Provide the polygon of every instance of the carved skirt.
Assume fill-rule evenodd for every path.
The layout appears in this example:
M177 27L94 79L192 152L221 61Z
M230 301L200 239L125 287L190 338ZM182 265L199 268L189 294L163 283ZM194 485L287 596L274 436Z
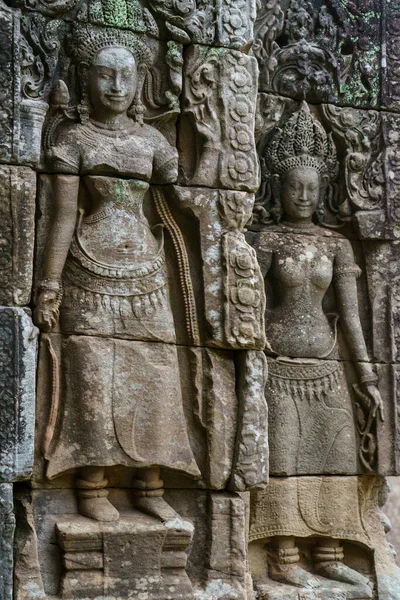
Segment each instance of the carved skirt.
M265 490L251 492L250 526L249 539L251 541L277 536L291 536L300 537L325 536L355 541L371 546L370 540L365 528L363 512L367 514L366 521L370 519L363 492L359 478L352 476L327 476L309 477L271 478Z
M276 359L268 358L269 375L266 393L269 415L270 475L357 474L357 454L355 428L351 399L342 366L336 360L306 360Z
M175 343L175 330L168 289L166 283L165 260L162 235L159 241L159 250L152 260L135 268L105 265L86 254L79 245L79 240L76 235L73 240L63 273L63 296L60 314L60 321L63 334L108 335L124 338L171 343Z
M67 471L87 466L110 466L121 465L136 467L160 466L180 471L194 478L199 478L200 474L189 443L181 390L177 351L174 345L80 335L65 337L61 351L62 392L57 432L48 455L47 476L51 479Z

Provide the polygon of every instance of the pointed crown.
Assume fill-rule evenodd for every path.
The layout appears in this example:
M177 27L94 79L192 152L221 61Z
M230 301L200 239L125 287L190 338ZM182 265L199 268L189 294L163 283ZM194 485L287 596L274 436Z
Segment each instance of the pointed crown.
M316 169L320 175L326 174L331 179L336 178L338 165L335 146L331 134L327 135L323 127L312 117L307 104L303 102L299 110L290 117L283 127L278 129L268 144L265 155L268 167L271 172L282 175L295 168L302 167L310 167Z

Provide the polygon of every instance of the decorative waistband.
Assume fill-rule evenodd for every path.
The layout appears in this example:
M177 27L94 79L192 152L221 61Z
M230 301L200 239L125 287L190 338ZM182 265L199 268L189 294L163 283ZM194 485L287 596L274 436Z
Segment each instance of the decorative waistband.
M156 256L152 260L140 265L124 265L124 266L104 264L96 260L87 253L82 247L76 234L72 241L70 249L69 257L73 262L77 263L87 271L93 275L104 278L119 279L138 279L155 273L161 269L164 263L163 240L161 236L159 250Z
M326 361L322 360L313 364L291 361L281 362L268 357L268 365L269 369L268 378L268 385L270 390L275 394L289 396L302 402L306 400L309 402L319 402L325 396L334 393L336 394L340 383L340 376L342 372L338 362L333 360Z
M63 275L63 287L74 286L91 292L97 294L104 294L112 296L127 296L146 295L165 287L166 284L162 258L158 259L155 268L145 275L141 274L139 275L131 273L129 278L125 272L123 277L114 277L102 275L90 271L86 269L79 263L69 256L66 263Z
M267 357L269 373L269 376L282 379L291 380L309 380L320 379L331 375L337 371L339 367L337 360L316 360L315 363L309 363L292 360L279 361L279 360Z

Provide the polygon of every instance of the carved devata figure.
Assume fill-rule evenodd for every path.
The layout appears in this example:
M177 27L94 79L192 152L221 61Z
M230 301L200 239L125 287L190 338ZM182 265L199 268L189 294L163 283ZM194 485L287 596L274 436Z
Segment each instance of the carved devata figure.
M312 117L305 103L272 137L267 145L265 154L273 200L269 215L261 208L261 218L270 217L270 224L252 236L265 281L267 297L266 329L269 376L266 394L269 409L270 474L278 476L279 494L275 494L273 479L261 498L254 497L251 539L269 538L269 574L271 579L298 587L319 587L321 581L299 565L300 558L296 537L315 536L315 544L312 553L313 572L328 579L367 587L367 578L343 563L344 554L340 539L365 540L358 507L357 477L289 477L282 480L282 476L335 474L354 475L358 474L356 432L352 402L342 366L337 359L337 342L336 325L339 318L359 376L359 384L355 386L359 397L360 458L365 467L372 468L374 457L372 423L382 411L381 397L377 388L377 378L369 361L360 322L356 282L360 269L355 263L351 245L343 235L319 225L327 185L337 172L336 152L332 140ZM323 301L331 285L336 293L337 315L325 314ZM348 515L344 514L340 497L347 498ZM368 417L363 424L361 412Z
M135 504L138 509L165 521L177 515L163 499L163 483L160 477L160 466L176 470L196 479L200 474L189 444L180 388L174 325L166 282L162 227L151 228L143 210L144 197L151 184L168 184L177 178L177 152L159 131L143 122L140 95L145 73L151 58L144 41L130 32L75 26L72 46L81 89L80 120L60 129L46 154L55 174L53 185L54 217L47 246L43 279L40 284L35 314L37 323L45 333L57 328L64 335L62 347L63 402L58 433L51 439L54 422L48 431L45 442L48 478L52 479L70 470L77 472L78 509L81 514L102 521L115 521L120 516L107 497L105 467L120 465L137 468L134 483Z

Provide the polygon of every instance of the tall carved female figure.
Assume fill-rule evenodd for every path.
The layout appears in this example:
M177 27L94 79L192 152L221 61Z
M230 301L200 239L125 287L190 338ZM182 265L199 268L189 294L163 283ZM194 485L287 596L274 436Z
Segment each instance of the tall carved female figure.
M273 224L254 234L253 242L265 280L267 297L266 330L268 349L269 381L266 393L269 409L270 473L277 476L357 474L356 428L351 398L343 369L338 360L336 325L339 317L351 356L358 370L360 396L374 417L382 410L376 376L369 361L360 321L356 282L360 269L355 263L351 245L345 237L318 224L329 179L336 175L337 163L333 141L312 117L304 102L301 107L269 141L265 156L271 179ZM313 552L313 572L326 578L350 584L368 585L367 578L343 563L344 554L340 539L352 517L348 519L339 511L335 518L335 497L348 497L352 484L351 511L355 516L348 533L350 539L362 539L362 527L358 513L357 478L342 478L347 488L341 492L337 477L289 477L279 480L281 496L273 506L273 484L266 492L263 508L255 506L255 514L263 512L262 523L254 522L253 539L267 536L271 538L269 568L270 578L290 585L318 587L320 581L298 564L300 559L296 538L314 534L316 541ZM337 315L326 314L323 302L331 285L335 290ZM365 448L359 453L366 464L371 457L371 449ZM324 505L329 516L324 517Z
M80 121L61 130L49 152L49 159L55 172L53 189L54 215L47 246L43 280L40 284L35 314L37 323L44 332L58 331L63 334L61 403L56 433L46 453L48 461L47 476L51 479L71 470L77 471L78 509L81 514L102 521L117 521L119 514L107 497L105 468L120 465L136 468L134 491L136 508L167 521L177 513L163 500L163 483L160 477L160 467L178 470L193 478L201 476L189 444L181 396L174 325L166 279L162 227L151 227L142 208L149 185L173 183L177 176L177 152L156 129L143 123L140 96L145 71L150 59L145 42L129 32L78 26L74 30L73 49L81 90Z

